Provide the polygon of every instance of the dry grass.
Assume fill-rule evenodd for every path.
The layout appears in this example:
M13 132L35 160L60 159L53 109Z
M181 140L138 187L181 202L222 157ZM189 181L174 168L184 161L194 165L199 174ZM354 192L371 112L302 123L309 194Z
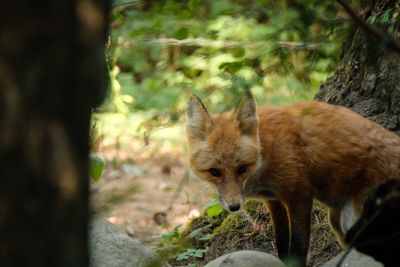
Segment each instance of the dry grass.
M309 262L310 266L320 266L327 261L335 256L342 251L342 250L335 237L328 223L327 219L327 215L324 208L323 209L319 203L315 203L312 215L312 220L311 241L309 253Z

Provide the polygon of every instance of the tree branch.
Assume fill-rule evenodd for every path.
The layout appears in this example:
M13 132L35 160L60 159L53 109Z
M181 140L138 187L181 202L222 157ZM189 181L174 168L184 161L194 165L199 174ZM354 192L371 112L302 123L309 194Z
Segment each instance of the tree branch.
M201 38L190 38L179 40L181 39L169 38L157 38L155 39L144 39L132 41L121 41L121 45L126 48L137 45L158 45L181 46L210 47L221 48L248 47L258 47L265 46L265 40L260 41L256 40L249 41L227 40L216 40ZM290 49L305 50L310 50L317 49L323 43L319 42L318 43L304 42L293 42L280 41L272 43L272 44L278 47Z
M346 1L342 0L337 0L337 1L346 11L352 18L356 24L360 27L368 34L374 37L380 41L387 49L395 52L399 54L400 54L400 40L395 38L386 32L381 30L375 26L371 24L366 22L359 17L354 10L350 7Z

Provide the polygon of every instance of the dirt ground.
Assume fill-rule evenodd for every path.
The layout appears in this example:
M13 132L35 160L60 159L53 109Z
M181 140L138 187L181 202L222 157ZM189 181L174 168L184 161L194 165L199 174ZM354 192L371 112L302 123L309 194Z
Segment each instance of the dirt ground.
M214 190L209 184L194 177L185 177L186 165L186 156L181 145L172 147L157 143L139 148L138 144L117 149L113 146L105 147L100 147L96 154L106 160L106 167L102 177L99 182L92 182L91 186L93 207L96 212L105 217L133 237L148 245L154 245L160 234L172 230L175 226L186 224L190 217L198 215L212 198L214 194Z

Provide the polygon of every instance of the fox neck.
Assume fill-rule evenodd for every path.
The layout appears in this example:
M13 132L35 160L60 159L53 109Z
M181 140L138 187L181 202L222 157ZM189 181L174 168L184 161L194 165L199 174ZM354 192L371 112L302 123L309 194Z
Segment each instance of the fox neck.
M277 188L275 184L269 181L263 176L268 168L268 163L260 158L257 164L258 166L256 170L253 175L252 175L246 179L243 185L243 193L244 197L250 197L257 198L259 197L271 199L276 199L279 193Z

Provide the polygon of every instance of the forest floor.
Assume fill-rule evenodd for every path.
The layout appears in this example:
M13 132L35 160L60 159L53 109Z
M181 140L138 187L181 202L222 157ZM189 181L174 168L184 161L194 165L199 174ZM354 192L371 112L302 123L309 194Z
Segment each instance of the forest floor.
M112 146L102 146L94 153L106 160L106 166L102 178L97 182L92 182L91 187L93 208L95 212L106 218L128 234L144 243L152 246L156 243L161 234L171 231L176 225L185 225L191 217L197 216L204 210L204 206L212 199L215 194L211 185L199 179L185 176L186 168L186 157L183 147L178 145L172 146L165 146L161 143L155 142L147 146L136 144L119 148Z

